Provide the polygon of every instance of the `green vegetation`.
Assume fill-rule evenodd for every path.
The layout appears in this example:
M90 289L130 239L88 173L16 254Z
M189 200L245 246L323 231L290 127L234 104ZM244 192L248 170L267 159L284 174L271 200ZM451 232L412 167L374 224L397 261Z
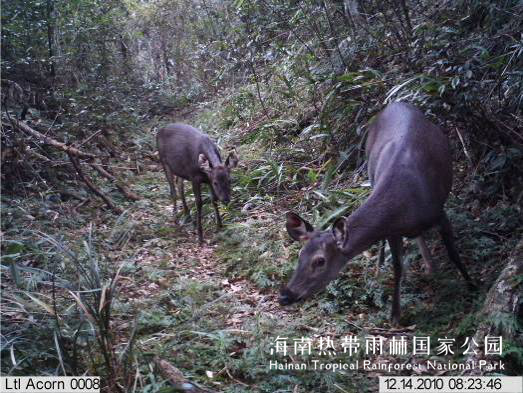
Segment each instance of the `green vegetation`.
M523 159L523 7L521 2L459 1L438 4L426 1L241 1L28 0L2 2L2 115L1 368L3 375L101 375L107 392L174 392L160 359L177 368L188 382L222 392L349 392L377 390L376 371L269 370L269 361L282 358L270 353L278 336L292 339L330 337L340 342L346 335L374 336L431 336L434 351L438 338L452 337L460 344L486 321L507 338L503 353L508 375L521 375L523 365L521 313L482 314L486 295L522 237ZM319 228L327 228L336 217L348 215L368 197L364 149L367 122L389 101L411 101L449 132L455 163L454 188L446 208L455 227L459 251L471 275L482 282L478 293L468 292L447 257L436 233L428 233L429 244L441 268L434 276L425 275L417 247L409 240L405 256L406 274L402 291L402 329L388 325L393 284L388 259L379 277L374 276L378 246L355 258L340 278L309 302L283 309L277 302L278 288L291 277L300 247L285 233L284 212L294 209ZM211 204L204 204L206 246L198 247L192 222L174 227L168 188L155 152L155 132L161 125L180 120L204 129L224 149L235 146L241 161L233 176L232 204L221 208L225 229L215 234ZM361 347L350 359L419 364L424 356L366 355ZM521 292L521 272L516 272L509 283L516 293ZM331 363L349 360L340 350L324 357ZM439 356L439 360L465 360L459 349L453 357ZM189 204L195 216L191 187L186 186ZM294 358L298 362L318 358L312 355Z

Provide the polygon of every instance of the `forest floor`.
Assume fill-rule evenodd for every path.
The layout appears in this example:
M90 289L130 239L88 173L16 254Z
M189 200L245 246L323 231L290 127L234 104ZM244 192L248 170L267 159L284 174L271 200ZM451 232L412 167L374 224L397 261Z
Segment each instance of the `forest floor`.
M461 342L473 335L478 322L475 314L482 306L485 294L503 267L503 262L518 239L521 223L512 206L501 203L484 210L474 207L464 210L465 191L451 197L447 208L458 235L458 245L469 272L483 284L477 293L468 292L455 268L449 262L437 236L429 236L429 244L441 268L433 277L425 274L418 251L411 243L405 255L406 273L402 290L402 328L395 328L388 324L393 278L387 262L379 278L374 276L376 247L353 260L349 269L322 294L305 303L285 308L277 304L278 288L287 281L293 270L299 246L289 239L284 228L284 213L309 191L275 194L258 190L254 198L250 193L246 177L265 152L254 142L237 146L242 164L233 173L233 192L237 197L229 207L220 206L225 228L216 233L207 193L203 221L206 244L199 247L193 223L174 225L168 187L159 164L151 163L146 170L129 178L129 186L143 198L135 203L122 202L125 212L118 218L92 204L73 210L73 201L42 207L42 199L25 198L16 209L5 212L10 228L3 235L14 239L24 229L61 237L72 249L81 249L83 240L92 232L92 248L106 271L114 272L121 267L118 290L113 302L111 326L117 338L117 352L126 347L133 336L138 391L158 391L164 384L152 367L155 358L163 359L179 369L187 380L218 391L239 392L344 392L377 391L377 375L408 375L414 372L405 370L379 371L374 366L418 364L415 374L453 375L444 370L427 370L424 364L428 358L445 362L463 360ZM413 336L431 336L433 353L429 356L413 355L410 344ZM436 355L437 338L456 339L455 355ZM360 204L369 191L359 186L365 177L344 186ZM409 342L408 352L400 355L390 354L389 343L402 337ZM383 351L366 354L366 341L369 336L383 338ZM343 352L342 343L350 336L359 341L359 351L351 355ZM305 370L270 369L271 364L307 363ZM295 353L295 343L311 342L311 354ZM20 310L4 308L4 317L14 321L20 318ZM347 369L335 371L319 369L333 364L348 364ZM194 207L190 186L185 186L190 207ZM325 348L326 337L333 339L334 349ZM198 123L198 112L185 121ZM364 360L370 361L369 368L363 369ZM3 290L11 284L2 282ZM284 341L287 353L282 353Z
M290 277L299 246L290 241L284 229L284 214L301 195L280 194L261 201L246 198L228 208L221 207L226 229L216 232L210 204L206 203L204 224L206 244L200 247L197 243L195 230L191 222L176 227L172 222L172 209L163 173L159 170L145 173L135 180L149 206L138 211L133 219L140 226L134 230L143 238L143 250L136 261L137 270L126 276L135 295L128 294L142 310L142 329L155 331L139 339L141 351L158 353L181 370L188 379L218 390L251 391L335 392L377 390L377 375L384 375L374 367L408 363L419 365L414 374L445 375L447 370L427 370L426 360L459 361L462 350L455 350L456 356L413 356L410 346L413 336L432 336L434 349L438 338L450 337L460 342L473 335L477 322L473 315L481 306L488 286L497 276L504 264L471 266L473 255L465 251L464 259L470 271L486 285L479 294L467 292L460 276L447 260L440 240L430 236L433 253L442 267L434 276L426 276L418 250L411 244L407 249L406 262L408 266L402 298L404 316L401 329L389 325L390 299L393 283L392 275L387 265L379 278L373 277L376 249L358 258L339 281L329 287L327 293L305 304L284 308L277 303L278 289ZM489 228L497 221L505 221L510 210L498 205L490 213L459 212L459 201L453 200L449 205L460 234L464 227L482 219ZM484 257L489 258L487 247L498 255L511 249L492 247L492 234L480 227L475 231L469 228L471 237L462 242L465 249L480 247ZM235 172L248 171L264 154L257 146L249 144L238 148L243 162ZM392 355L388 349L391 341L403 337L409 342L409 350L403 355ZM366 353L365 342L367 336L382 337L384 350L379 353ZM340 345L349 335L360 340L361 351L349 356ZM271 362L307 363L307 370L279 370L269 367ZM319 371L314 369L331 364L357 365L358 370ZM295 352L295 341L311 338L311 355ZM287 353L275 354L277 338L287 346ZM327 337L333 340L334 350L320 348ZM413 372L393 370L390 374L405 375ZM358 188L362 178L345 187ZM365 370L361 364L365 359L371 362ZM246 192L236 186L236 193Z

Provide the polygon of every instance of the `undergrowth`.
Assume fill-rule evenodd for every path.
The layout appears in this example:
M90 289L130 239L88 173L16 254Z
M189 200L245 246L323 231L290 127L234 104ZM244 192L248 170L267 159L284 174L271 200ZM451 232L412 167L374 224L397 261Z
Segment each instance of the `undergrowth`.
M174 227L167 185L158 165L149 163L147 168L129 175L133 188L143 199L132 204L106 189L126 211L116 218L92 203L81 207L73 200L61 200L50 186L37 194L35 184L28 184L24 196L2 196L2 286L3 294L2 371L18 376L36 371L50 375L85 370L104 375L110 386L148 392L166 391L168 384L153 367L157 357L170 361L190 381L228 392L320 391L324 392L373 391L375 374L351 370L336 373L293 370L269 370L270 350L277 336L295 339L328 335L334 338L383 334L388 329L393 282L388 251L384 269L375 277L377 246L352 260L343 274L322 293L307 302L283 310L277 303L278 287L287 282L294 269L300 245L292 242L285 231L284 213L292 209L308 219L316 228L327 229L336 217L349 215L371 193L365 172L363 146L366 129L361 124L375 113L371 107L362 109L360 101L340 101L336 95L362 89L368 94L384 93L383 74L363 69L338 76L335 88L322 90L302 78L291 88L277 75L261 91L269 110L264 115L253 84L221 92L221 96L199 105L197 116L190 122L208 132L225 151L235 146L241 161L233 175L233 203L220 207L226 227L215 235L208 190L204 190L204 227L209 244L199 249L191 222ZM523 221L520 208L513 199L517 185L505 180L522 157L514 149L487 154L472 171L460 161L454 194L446 206L455 229L458 248L471 275L481 283L479 293L469 293L448 259L437 233L429 233L429 244L441 269L434 276L425 275L419 254L412 241L406 241L405 272L401 298L404 330L397 334L464 339L473 335L480 321L478 317L486 293L504 266L503 261L522 236ZM413 94L424 103L435 82L420 77L388 91L388 98ZM148 124L149 131L136 136L135 145L154 156L154 132L170 118ZM515 343L508 343L506 356L521 366L522 353ZM318 94L325 94L321 114L314 104ZM520 330L519 322L496 317L500 322ZM331 362L348 360L341 352L328 358ZM192 191L186 187L191 211L195 217ZM101 296L111 288L111 303ZM353 359L364 359L361 351Z

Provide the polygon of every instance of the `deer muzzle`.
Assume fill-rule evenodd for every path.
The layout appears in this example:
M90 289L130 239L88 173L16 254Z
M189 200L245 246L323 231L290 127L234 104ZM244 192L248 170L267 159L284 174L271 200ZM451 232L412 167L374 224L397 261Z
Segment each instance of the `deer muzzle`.
M292 292L291 290L286 287L285 287L280 290L279 304L283 306L292 304L299 300L297 295Z

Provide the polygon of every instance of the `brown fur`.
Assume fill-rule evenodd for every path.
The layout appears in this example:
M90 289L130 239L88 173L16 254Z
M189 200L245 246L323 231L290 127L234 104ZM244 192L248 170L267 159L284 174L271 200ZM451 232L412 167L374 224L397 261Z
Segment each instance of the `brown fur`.
M197 129L188 125L177 123L161 128L157 135L157 143L160 159L169 184L173 203L173 215L177 215L176 202L177 195L175 183L175 176L179 187L185 215L189 216L189 211L185 200L183 180L191 181L195 198L197 210L196 224L199 242L203 244L203 234L201 222L202 199L201 194L201 184L206 183L210 185L212 200L218 228L222 225L217 203L217 199L228 204L230 200L230 170L237 165L238 160L235 154L231 152L223 164L219 152L215 143L206 135Z
M452 163L447 137L440 128L432 123L414 106L399 102L388 105L369 126L366 148L369 174L374 189L367 200L347 218L342 218L334 223L332 231L309 231L305 234L299 232L313 227L292 212L287 215L287 228L293 230L292 238L304 238L308 240L301 252L298 266L287 287L282 290L281 303L286 304L308 297L324 288L352 258L380 240L388 240L394 265L395 285L392 312L392 321L399 324L400 312L400 286L402 274L402 237L417 237L429 270L434 268L421 234L432 226L438 226L449 256L469 284L473 286L465 268L462 264L453 242L452 229L443 208L452 185ZM326 262L322 268L313 260L318 258L318 253L322 254Z

